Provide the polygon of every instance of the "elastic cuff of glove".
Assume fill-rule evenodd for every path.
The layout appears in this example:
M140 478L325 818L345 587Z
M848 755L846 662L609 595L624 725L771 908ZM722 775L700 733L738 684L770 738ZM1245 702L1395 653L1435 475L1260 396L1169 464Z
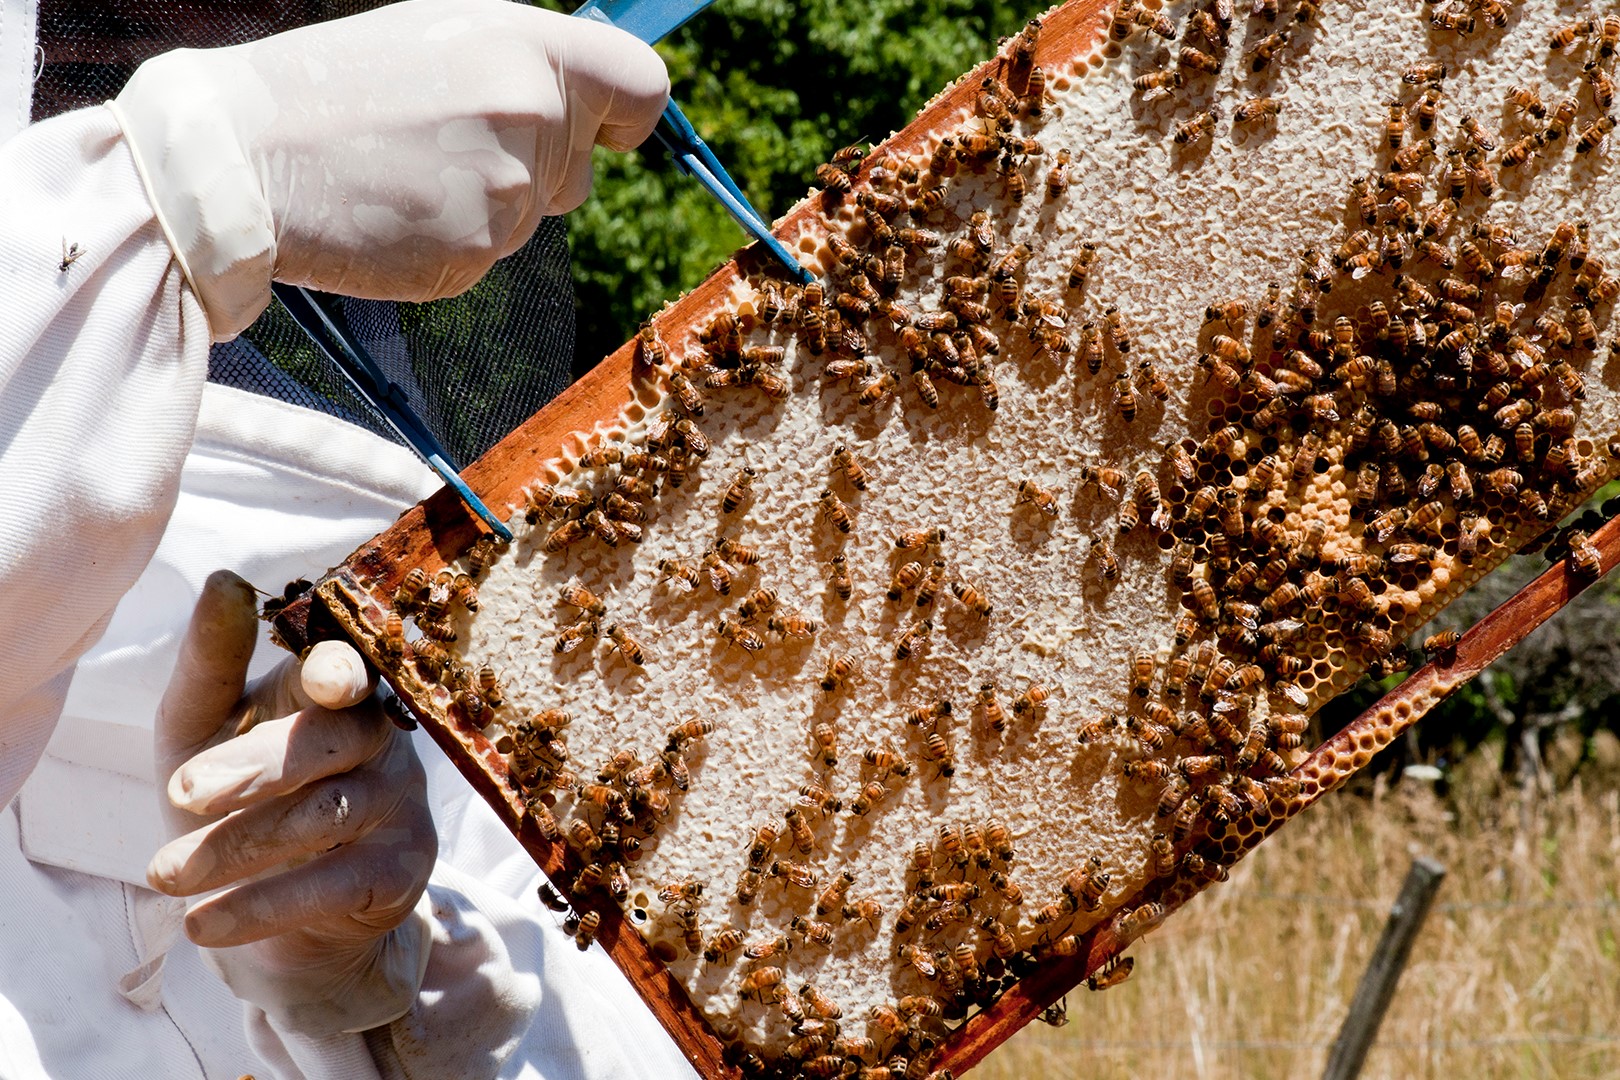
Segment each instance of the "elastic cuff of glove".
M226 73L215 69L217 61L197 50L178 50L142 63L116 100L107 103L124 133L157 218L184 275L206 312L214 341L229 341L247 328L268 305L275 254L274 222L257 173L240 144L229 109L215 90L223 77L237 80L254 78L242 65Z

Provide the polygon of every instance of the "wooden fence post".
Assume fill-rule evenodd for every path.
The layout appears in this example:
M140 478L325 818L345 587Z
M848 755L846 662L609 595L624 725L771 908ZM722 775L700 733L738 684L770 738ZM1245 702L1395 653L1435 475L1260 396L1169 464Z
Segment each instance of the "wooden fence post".
M1446 871L1445 867L1430 859L1418 857L1413 862L1378 943L1361 980L1324 1071L1324 1080L1355 1080L1361 1069L1409 956L1413 942L1427 915Z

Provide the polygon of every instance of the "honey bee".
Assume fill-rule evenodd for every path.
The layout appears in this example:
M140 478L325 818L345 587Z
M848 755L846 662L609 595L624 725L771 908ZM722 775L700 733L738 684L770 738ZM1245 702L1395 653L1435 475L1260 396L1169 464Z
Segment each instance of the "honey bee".
M750 866L757 866L761 865L780 836L780 830L771 822L767 822L755 829L748 853L748 862Z
M1388 110L1384 128L1386 146L1392 151L1399 150L1404 140L1407 128L1405 104L1397 97L1387 100L1386 105Z
M1124 485L1124 477L1122 472L1116 468L1105 466L1094 466L1086 463L1080 467L1080 479L1083 486L1096 486L1101 493L1116 499L1120 498Z
M761 614L774 610L778 599L777 590L762 585L749 594L738 608L738 619L745 624L751 622Z
M1137 412L1138 400L1128 374L1122 371L1116 378L1113 391L1113 405L1117 414L1126 422L1133 422Z
M847 534L853 531L854 522L847 506L830 488L821 492L819 515L828 519L841 532Z
M1023 718L1037 715L1044 711L1049 697L1049 690L1043 684L1032 684L1014 702L1013 709L1014 715Z
M858 404L864 407L876 407L887 401L898 390L898 379L892 371L885 371L864 383L857 398ZM919 327L924 320L920 318L918 322Z
M1428 636L1423 643L1423 650L1429 655L1453 655L1461 638L1460 633L1455 630L1446 630Z
M1590 579L1601 578L1603 571L1601 553L1585 530L1573 527L1564 535L1564 545L1568 547L1570 568L1578 576Z
M395 610L385 617L380 646L385 655L396 657L403 656L406 646L403 617Z
M820 631L822 625L819 621L808 618L798 611L768 617L766 629L783 637L798 637L805 638L812 637Z
M1173 40L1175 36L1175 26L1172 20L1161 11L1152 10L1145 7L1137 7L1132 14L1133 19L1137 26L1143 27L1158 36L1166 40Z
M865 784L860 793L850 805L851 813L857 816L864 816L888 794L888 789L879 781L873 780ZM897 924L897 930L901 929Z
M894 536L894 549L899 550L918 550L943 544L947 536L945 528L936 526L931 528L911 529L901 531Z
M763 882L763 876L760 870L751 865L743 870L740 875L734 894L738 903L744 906L751 906L758 894Z
M594 941L600 926L600 914L593 911L581 916L571 915L565 923L565 928L574 935L576 946L582 951L587 950ZM589 890L579 890L575 888L576 892Z
M1442 80L1448 76L1449 72L1447 65L1441 62L1421 62L1409 66L1402 71L1402 81L1409 84L1425 84Z
M1212 585L1205 578L1194 578L1188 590L1196 613L1207 623L1215 623L1219 617L1219 605Z
M894 660L903 662L911 658L921 647L933 630L932 620L924 619L901 631L897 638L894 653Z
M1092 267L1097 261L1097 245L1088 240L1081 244L1081 251L1074 256L1074 262L1069 263L1069 288L1083 288L1092 273Z
M1233 121L1240 124L1248 124L1274 120L1280 115L1284 104L1282 99L1262 96L1249 99L1239 106L1233 113Z
M1596 33L1598 28L1595 18L1587 17L1563 25L1554 30L1550 37L1550 48L1554 50L1566 50L1580 39Z
M870 474L866 467L858 461L848 447L841 444L835 450L833 457L833 467L835 471L840 472L851 486L862 491L867 490L870 479Z
M1584 154L1596 149L1615 128L1616 122L1613 116L1606 115L1596 120L1582 130L1575 144L1575 152Z
M1162 750L1168 741L1165 729L1158 724L1133 716L1126 719L1126 728L1131 737L1148 749L1153 751Z
M1157 665L1157 658L1155 654L1146 651L1136 654L1132 662L1130 680L1132 694L1143 700L1148 696Z
M1241 370L1216 353L1202 353L1195 362L1207 371L1205 383L1213 381L1223 390L1235 390L1243 380L1243 374Z
M1159 401L1164 401L1168 399L1169 391L1168 385L1156 367L1150 361L1144 360L1138 364L1138 381L1146 391Z
M1054 158L1054 163L1049 170L1046 177L1046 190L1049 198L1057 199L1068 189L1070 181L1069 176L1071 153L1066 147L1058 150Z
M1116 5L1113 11L1110 22L1110 37L1115 41L1123 41L1129 37L1135 28L1133 17L1134 13L1134 4L1122 2Z
M1086 986L1093 991L1102 991L1119 985L1128 979L1134 968L1134 957L1115 957L1087 979Z
M729 927L713 935L703 952L705 963L714 964L729 961L729 955L742 945L744 938L742 931L734 927Z
M999 734L1005 731L1008 725L1008 718L1005 710L998 700L994 684L986 683L981 685L974 703L990 729Z
M1091 551L1098 561L1100 572L1105 580L1113 581L1119 577L1120 569L1119 563L1111 545L1106 538L1100 538L1093 536L1091 540Z
M1564 137L1570 126L1574 123L1579 110L1579 102L1574 97L1564 99L1554 108L1552 115L1542 133L1542 138L1547 142L1554 142Z
M699 567L690 560L675 558L660 559L657 566L661 580L677 580L683 583L689 591L697 589L700 578Z
M1544 145L1545 139L1541 133L1532 133L1512 142L1504 149L1501 161L1504 168L1515 168L1524 164Z
M936 730L929 733L925 738L923 752L925 758L938 764L940 775L948 778L954 776L955 770L954 752L950 739L942 732Z
M1085 911L1097 911L1110 882L1110 875L1103 871L1101 859L1094 855L1081 866L1071 870L1063 882L1062 890L1072 905L1077 905Z
M1206 75L1216 74L1220 69L1221 61L1214 55L1189 45L1184 45L1180 50L1177 57L1178 68Z
M765 642L760 635L739 622L722 616L717 625L717 634L729 645L734 645L748 652L757 652L764 648Z
M972 584L962 580L951 581L951 591L964 606L980 618L987 618L993 611L993 605L989 599Z
M948 700L942 700L933 705L919 707L912 710L907 714L906 721L910 726L921 728L931 727L938 721L949 717L952 713L952 703Z
M893 748L892 743L887 743L881 748L873 747L863 751L862 760L880 772L879 779L892 775L901 777L910 776L912 769L911 763L904 758Z
M1137 77L1132 83L1135 91L1147 97L1171 94L1182 86L1183 77L1179 70L1157 69Z
M555 554L588 535L589 531L583 521L575 518L564 522L549 534L542 545L542 550L548 554Z
M887 595L890 601L899 601L906 591L916 586L925 572L925 566L920 562L909 562L903 564L896 569Z
M1030 504L1042 513L1050 517L1058 516L1057 493L1031 480L1026 478L1019 481L1015 505Z
M702 416L704 412L704 398L683 372L675 371L669 377L669 385L679 406L688 413L695 416Z
M657 894L660 902L667 906L678 904L691 904L699 901L704 888L703 883L695 879L683 879L664 883L659 889Z
M742 998L755 997L763 1002L765 992L780 986L784 979L783 968L771 966L756 969L743 978L738 992Z
M1599 31L1598 54L1601 58L1606 59L1614 55L1616 51L1620 46L1620 15L1610 14L1603 17Z
M423 597L430 587L426 571L419 567L411 569L404 577L395 592L393 599L395 610L402 614L408 614L420 604Z
M1220 110L1214 106L1210 106L1177 125L1174 130L1173 140L1176 144L1185 145L1212 136L1216 125L1220 118Z
M562 629L554 642L554 652L559 655L573 652L589 638L598 637L600 632L598 621L593 617L584 617L573 624Z
M1430 18L1430 25L1432 29L1469 35L1475 31L1476 21L1472 13L1460 7L1441 7L1435 9Z
M1117 714L1108 713L1081 726L1077 732L1077 741L1082 747L1106 738L1119 724ZM1143 763L1127 763L1127 768L1134 765Z
M499 708L504 702L504 693L499 683L498 677L493 667L487 664L479 666L475 674L479 695L490 708Z

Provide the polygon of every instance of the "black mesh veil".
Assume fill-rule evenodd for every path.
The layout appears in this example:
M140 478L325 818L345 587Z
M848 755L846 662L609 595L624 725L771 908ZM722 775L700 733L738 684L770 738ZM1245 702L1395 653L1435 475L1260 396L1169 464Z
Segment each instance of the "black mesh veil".
M564 218L546 218L525 248L500 262L486 278L462 296L421 305L361 300L343 301L348 324L391 379L405 388L412 404L459 467L468 464L570 383L574 348L574 301ZM381 0L40 0L38 20L42 66L34 89L33 120L113 98L142 60L174 48L219 46L251 40L303 24L337 18L384 5ZM332 414L392 438L393 432L306 338L276 302L237 341L212 347L208 379Z

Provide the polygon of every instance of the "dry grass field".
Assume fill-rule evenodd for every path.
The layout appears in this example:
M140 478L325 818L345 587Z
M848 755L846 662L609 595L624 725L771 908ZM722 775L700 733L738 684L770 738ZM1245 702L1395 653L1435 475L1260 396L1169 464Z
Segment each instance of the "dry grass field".
M975 1080L1163 1077L1258 1080L1319 1076L1355 988L1413 856L1425 853L1449 869L1362 1074L1366 1078L1609 1078L1620 1075L1620 792L1589 780L1531 806L1514 798L1441 801L1416 782L1367 798L1338 793L1274 838L1233 871L1232 881L1209 891L1136 948L1137 970L1125 984L1097 995L1082 989L1070 995L1067 1026L1030 1025L974 1073Z

